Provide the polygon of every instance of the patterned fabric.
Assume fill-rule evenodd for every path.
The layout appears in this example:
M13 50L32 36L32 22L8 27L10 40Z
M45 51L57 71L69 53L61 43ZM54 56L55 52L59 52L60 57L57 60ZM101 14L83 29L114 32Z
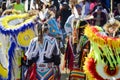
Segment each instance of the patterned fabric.
M56 39L47 35L46 34L43 38L43 44L38 43L38 38L34 38L31 42L29 47L28 50L25 55L26 55L28 59L31 59L36 56L39 56L38 60L36 62L37 66L36 70L37 72L37 76L38 80L54 80L54 68L52 68L56 65L59 65L60 63L60 57L58 45ZM53 65L51 66L49 65L52 65L48 63L53 63Z
M86 77L85 73L84 75L83 67L85 59L86 55L87 57L88 52L83 51L83 49L88 49L89 51L89 44L90 46L88 39L87 41L87 37L83 35L82 37L81 35L80 41L78 45L79 45L79 54L77 54L76 58L75 56L74 66L73 70L71 70L69 79L70 77L70 79L74 79L78 80L81 79L85 79Z
M54 80L54 68L45 68L41 67L40 69L37 69L37 76L38 80Z
M70 73L70 78L74 77L75 78L85 78L85 76L84 72L79 69L73 69Z
M54 18L52 18L48 21L49 27L49 31L52 36L54 36L62 34L63 33L59 30L57 22Z
M65 30L65 31L67 34L72 33L73 28L72 24L73 26L73 21L75 18L74 14L71 14L68 18L64 26Z

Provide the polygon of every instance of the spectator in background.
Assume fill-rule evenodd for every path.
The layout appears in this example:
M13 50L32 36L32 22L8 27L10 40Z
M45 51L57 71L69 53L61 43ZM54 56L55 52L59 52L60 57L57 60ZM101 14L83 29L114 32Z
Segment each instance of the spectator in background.
M113 7L116 8L118 3L120 3L120 0L114 0L113 3Z
M62 34L63 34L63 44L65 44L65 37L66 37L66 34L64 34L65 33L64 25L65 25L66 20L68 19L69 16L71 15L72 12L71 11L70 7L69 6L67 2L63 2L63 4L61 5L61 8L59 12L59 18L61 19L59 21L60 21L60 28L62 30ZM63 45L63 46L65 46Z
M102 6L98 6L96 12L93 13L94 18L92 22L93 25L101 26L101 27L105 24L107 20L106 15L103 11L102 13L103 7Z
M78 4L82 7L82 11L83 15L88 15L90 11L90 4L88 0L83 0Z
M120 3L118 3L117 6L117 8L114 12L114 16L120 16Z
M25 8L23 3L19 0L15 0L17 1L13 4L13 9L14 9L23 13L24 11L25 13Z
M2 15L2 14L6 9L6 2L4 2L6 1L2 2L0 15Z
M117 7L114 12L114 15L115 19L119 20L120 22L120 2L119 4L118 2Z
M65 1L62 5L62 8L60 10L60 14L59 12L60 18L60 25L61 27L59 28L64 29L64 25L67 19L71 14L71 10L69 6Z
M52 4L55 6L56 6L56 9L58 12L59 8L59 4L58 0L50 0L54 2Z
M106 6L105 4L104 6L104 3L98 0L97 0L96 4L97 2L96 7L95 5L92 11L91 10L89 14L90 14L94 13L97 9L97 7L102 6L103 7L102 11L106 13L106 14L110 12L110 11Z
M97 4L97 0L90 0L90 12L93 11L94 8Z

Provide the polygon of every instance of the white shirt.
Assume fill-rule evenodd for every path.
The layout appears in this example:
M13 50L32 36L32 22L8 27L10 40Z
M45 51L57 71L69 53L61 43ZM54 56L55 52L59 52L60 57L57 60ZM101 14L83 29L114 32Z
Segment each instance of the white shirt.
M72 33L72 20L76 17L72 14L73 15L69 16L66 22L64 27L67 34L70 33Z
M39 52L39 57L37 61L37 64L44 63L44 56L47 58L51 58L53 54L53 52L55 56L56 55L59 55L59 50L58 46L57 41L56 39L47 35L45 36L44 36L43 40L43 44L38 43L38 37L35 38L31 40L29 47L26 53L24 54L26 55L28 60L32 59L32 57L36 57L36 56ZM56 53L55 53L53 51L55 48L56 45Z

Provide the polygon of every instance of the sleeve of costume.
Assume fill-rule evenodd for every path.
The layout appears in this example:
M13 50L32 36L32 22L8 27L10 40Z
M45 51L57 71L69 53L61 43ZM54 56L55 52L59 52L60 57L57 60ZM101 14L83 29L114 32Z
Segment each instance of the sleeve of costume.
M36 49L37 49L36 46L37 45L35 40L33 39L32 39L28 48L27 52L24 54L26 55L28 60L32 59L32 57L33 57L37 54Z
M55 65L59 65L60 63L60 53L57 41L55 38L55 44L53 52L54 52L54 63Z
M55 19L51 19L47 21L49 22L48 23L50 27L49 30L51 35L52 34L54 36L61 34L61 31L59 30L57 21Z
M67 34L72 33L72 18L74 17L70 16L70 18L69 16L66 22L64 27L65 29L65 31Z

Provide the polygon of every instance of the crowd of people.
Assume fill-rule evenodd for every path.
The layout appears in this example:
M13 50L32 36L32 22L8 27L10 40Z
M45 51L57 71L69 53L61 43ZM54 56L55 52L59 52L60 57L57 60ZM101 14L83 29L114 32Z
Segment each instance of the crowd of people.
M111 17L109 15L115 14L112 16L119 21L120 19L120 5L119 0L118 1L117 6L113 6L113 10L111 10L110 3L106 4L105 4L103 0L58 0L60 1L54 0L33 0L33 4L31 6L32 0L27 0L23 1L19 0L2 0L0 3L2 4L1 7L0 13L1 17L6 15L10 15L13 14L13 10L20 14L27 13L29 13L29 11L35 10L38 12L32 12L37 14L38 18L34 20L33 21L37 27L36 28L37 32L37 36L31 40L30 44L24 54L24 57L22 62L24 66L28 66L28 70L27 68L26 71L21 71L22 76L21 77L22 80L60 80L61 74L60 64L62 63L61 60L61 54L66 56L65 57L65 67L70 69L71 73L74 68L80 69L82 75L81 80L82 78L85 80L86 76L84 73L83 68L85 58L90 51L90 42L84 32L85 27L89 25L95 26L99 26L100 28L104 30L103 26L106 24ZM32 74L31 69L30 71L32 65L35 68L34 75ZM69 76L70 80L74 79L71 75ZM27 7L26 5L26 1L28 1ZM106 0L106 2L109 1L110 0ZM61 79L61 80L65 80L66 79ZM111 34L106 34L109 35Z

